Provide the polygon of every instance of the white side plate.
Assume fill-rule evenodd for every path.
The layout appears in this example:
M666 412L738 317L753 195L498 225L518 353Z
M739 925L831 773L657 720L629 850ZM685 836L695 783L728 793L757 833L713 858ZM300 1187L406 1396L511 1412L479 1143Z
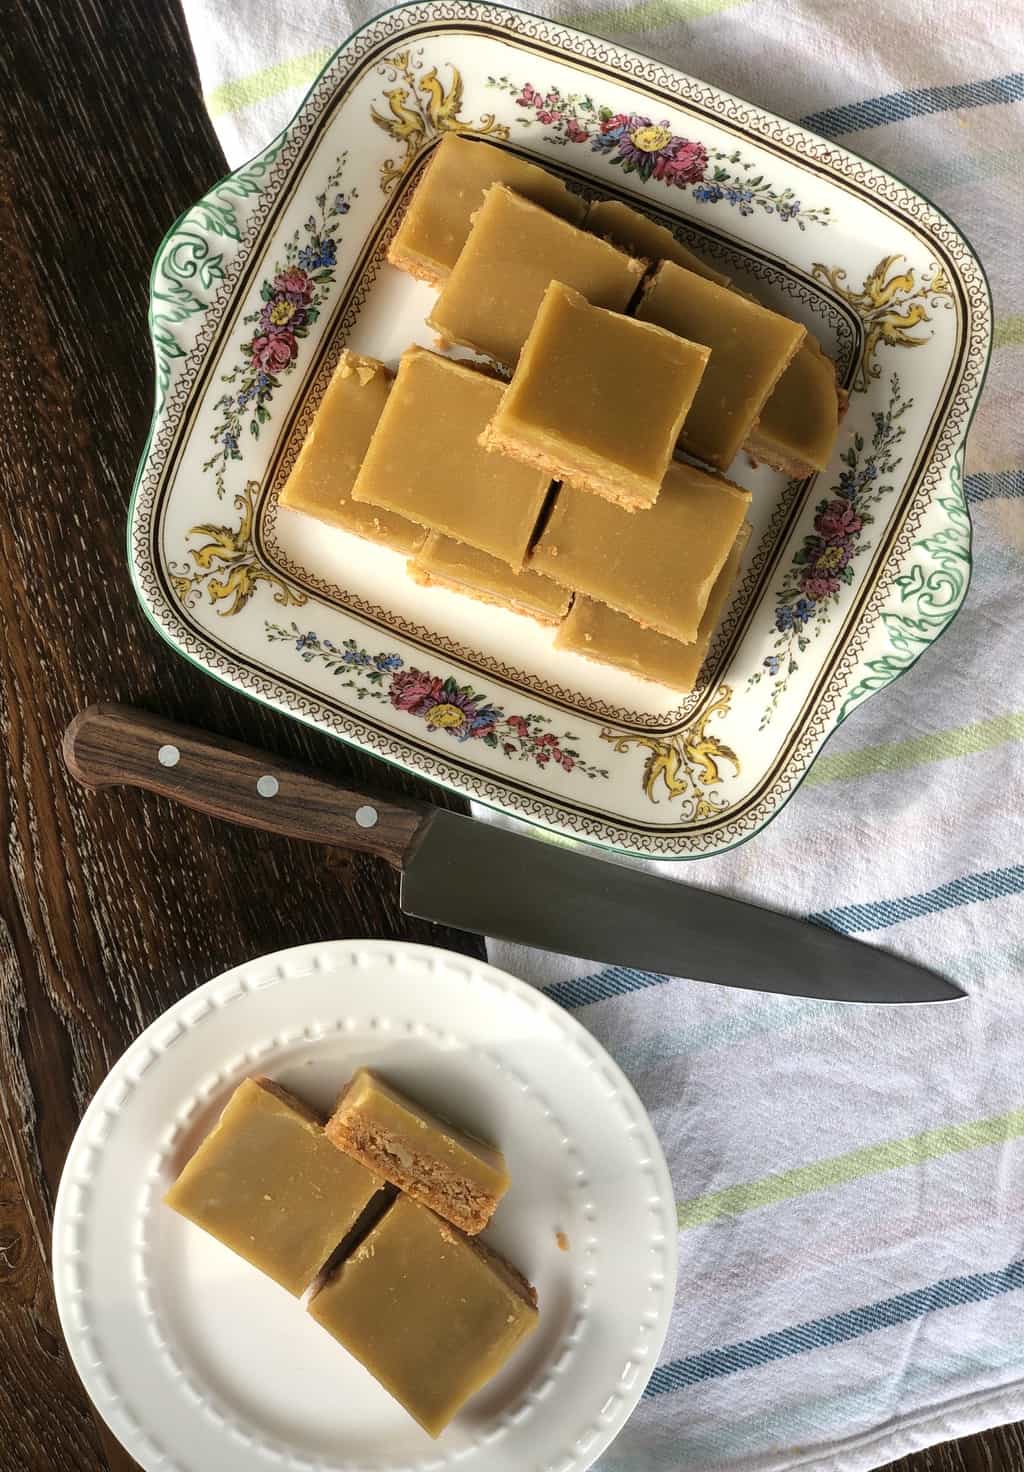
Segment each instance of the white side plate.
M71 1147L58 1195L53 1236L53 1269L60 1318L76 1368L104 1419L146 1472L427 1472L456 1465L467 1472L575 1472L590 1465L624 1425L653 1369L667 1329L676 1277L676 1219L671 1185L661 1148L631 1086L591 1036L540 992L486 964L432 948L377 942L336 942L269 955L210 981L170 1009L129 1048L96 1093ZM327 1112L343 1080L361 1063L379 1067L395 1082L502 1144L514 1182L486 1234L538 1287L540 1327L435 1442L283 1290L162 1204L162 1195L243 1076L264 1072Z

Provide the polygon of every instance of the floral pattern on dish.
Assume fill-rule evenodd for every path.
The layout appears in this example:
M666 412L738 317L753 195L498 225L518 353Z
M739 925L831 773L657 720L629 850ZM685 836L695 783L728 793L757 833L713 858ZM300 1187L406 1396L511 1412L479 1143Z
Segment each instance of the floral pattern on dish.
M432 733L445 735L460 743L479 739L485 746L500 751L508 760L530 761L541 769L552 764L592 779L608 779L608 770L582 758L578 749L568 744L580 739L567 730L560 735L544 729L550 718L536 712L509 715L504 708L470 686L460 684L451 676L442 676L408 666L402 656L390 650L372 654L348 638L340 646L312 631L304 632L293 621L288 628L267 621L265 626L268 642L290 642L306 664L316 662L340 679L343 687L354 691L357 698L380 701L422 720Z
M751 173L755 165L745 161L739 149L728 154L674 133L669 123L636 113L618 112L583 93L562 93L556 86L543 93L528 82L520 85L506 77L490 78L487 84L513 96L515 105L524 111L519 122L526 128L537 124L548 130L546 140L563 146L587 144L626 174L637 174L646 185L652 179L668 188L690 189L693 200L706 205L724 203L737 209L741 215L752 215L758 208L784 222L795 221L802 231L808 223L828 225L831 215L830 207L806 208L791 188L777 190L764 176Z
M348 158L343 152L316 200L317 213L311 215L284 246L284 258L261 284L258 305L241 319L253 328L251 337L240 346L241 360L221 380L229 389L213 405L220 414L210 436L216 448L202 469L214 472L218 497L224 495L226 471L230 463L244 458L241 442L247 429L250 436L258 439L262 426L271 419L269 404L284 375L293 371L302 342L317 319L333 284L339 238L338 224L349 212L359 190L342 191L339 186Z
M854 433L852 443L840 458L844 466L829 493L817 503L811 531L805 535L776 593L774 650L762 660L762 669L749 676L748 684L757 684L765 674L774 681L760 724L762 731L770 722L791 678L799 668L798 654L804 653L830 619L845 587L854 581L853 561L872 546L861 535L874 521L871 508L894 489L887 479L899 466L902 457L894 452L906 433L902 418L913 405L913 398L904 398L898 373L891 375L889 401L886 410L872 412L874 427L868 452L862 434Z

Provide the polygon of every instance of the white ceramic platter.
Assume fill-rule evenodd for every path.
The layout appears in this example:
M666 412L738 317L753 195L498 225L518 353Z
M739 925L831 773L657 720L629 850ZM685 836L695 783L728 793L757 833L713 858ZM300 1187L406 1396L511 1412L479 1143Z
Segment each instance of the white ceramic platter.
M263 155L221 182L174 226L153 267L151 321L157 364L157 410L131 507L130 558L139 596L158 629L182 652L227 683L469 796L557 831L640 854L693 858L749 838L779 810L837 723L909 666L954 617L969 584L970 530L961 483L962 448L987 361L992 313L980 265L952 224L912 190L837 146L647 58L523 12L461 0L428 0L382 14L342 44L286 130ZM608 196L640 204L744 288L811 327L835 359L851 398L831 467L800 483L738 459L731 473L754 490L753 533L737 590L691 697L552 649L553 634L525 619L407 579L400 557L281 509L276 498L343 344L394 361L412 340L432 345L424 323L432 292L385 265L386 244L431 151L448 129L469 130L551 167L588 198Z
M666 1164L647 1116L627 1080L588 1033L538 991L480 962L431 948L379 942L334 942L270 955L212 980L171 1008L128 1049L96 1093L69 1152L54 1213L53 1272L61 1321L76 1368L104 1419L146 1472L440 1472L571 1472L588 1467L620 1430L642 1393L666 1334L676 1276L676 1212ZM435 1442L283 1290L161 1203L162 1195L243 1076L265 1073L326 1112L345 1078L361 1063L379 1067L401 1087L502 1144L514 1182L485 1238L514 1261L538 1288L540 1327Z

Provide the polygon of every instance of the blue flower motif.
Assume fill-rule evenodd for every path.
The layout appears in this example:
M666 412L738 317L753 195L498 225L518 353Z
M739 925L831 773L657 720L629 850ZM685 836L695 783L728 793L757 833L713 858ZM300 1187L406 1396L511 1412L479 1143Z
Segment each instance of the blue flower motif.
M299 250L298 257L298 264L303 270L310 272L320 269L334 266L336 262L336 241L332 238L318 239L314 237L310 244Z
M776 655L767 656L763 661L763 665L771 675L777 674L780 666L780 658Z
M333 212L339 215L343 215L348 213L350 209L350 203L342 193L338 193L335 198L333 206Z
M692 192L694 198L701 202L708 203L718 203L724 196L724 191L718 183L705 183L695 186Z
M378 653L374 658L373 662L377 669L386 672L392 671L402 668L404 662L400 655L393 653Z
M308 648L315 649L319 646L319 641L314 631L310 631L302 634L296 639L295 646L297 651L301 652Z
M815 601L804 596L791 603L778 604L775 613L775 628L783 634L793 629L800 630L815 616Z
M777 205L777 210L780 220L787 221L795 218L800 212L802 203L798 200L791 201L779 201Z
M593 136L591 142L592 151L603 153L610 153L616 148L625 130L624 125L605 133L599 133Z
M373 661L371 657L367 652L357 649L347 649L342 656L343 662L351 666L364 667L372 665Z
M469 718L456 733L458 741L462 742L477 736L480 732L492 729L501 718L501 712L491 706L484 706L475 710L471 708L467 713Z
M238 446L237 437L228 430L222 436L222 442L226 449L230 451L236 450Z
M724 187L723 196L730 205L737 206L741 215L748 216L754 214L754 207L753 203L754 197L752 190L741 185L733 185Z

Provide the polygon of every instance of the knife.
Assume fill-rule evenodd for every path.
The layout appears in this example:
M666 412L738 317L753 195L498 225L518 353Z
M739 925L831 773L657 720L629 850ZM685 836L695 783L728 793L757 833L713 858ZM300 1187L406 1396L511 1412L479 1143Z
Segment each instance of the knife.
M602 963L781 994L850 1002L899 1003L949 1001L964 995L958 987L923 967L809 922L643 872L611 859L582 855L577 847L515 833L407 797L364 791L243 744L115 703L87 707L68 726L62 746L71 775L88 787L132 784L219 818L282 835L376 855L400 871L402 911L436 923Z

